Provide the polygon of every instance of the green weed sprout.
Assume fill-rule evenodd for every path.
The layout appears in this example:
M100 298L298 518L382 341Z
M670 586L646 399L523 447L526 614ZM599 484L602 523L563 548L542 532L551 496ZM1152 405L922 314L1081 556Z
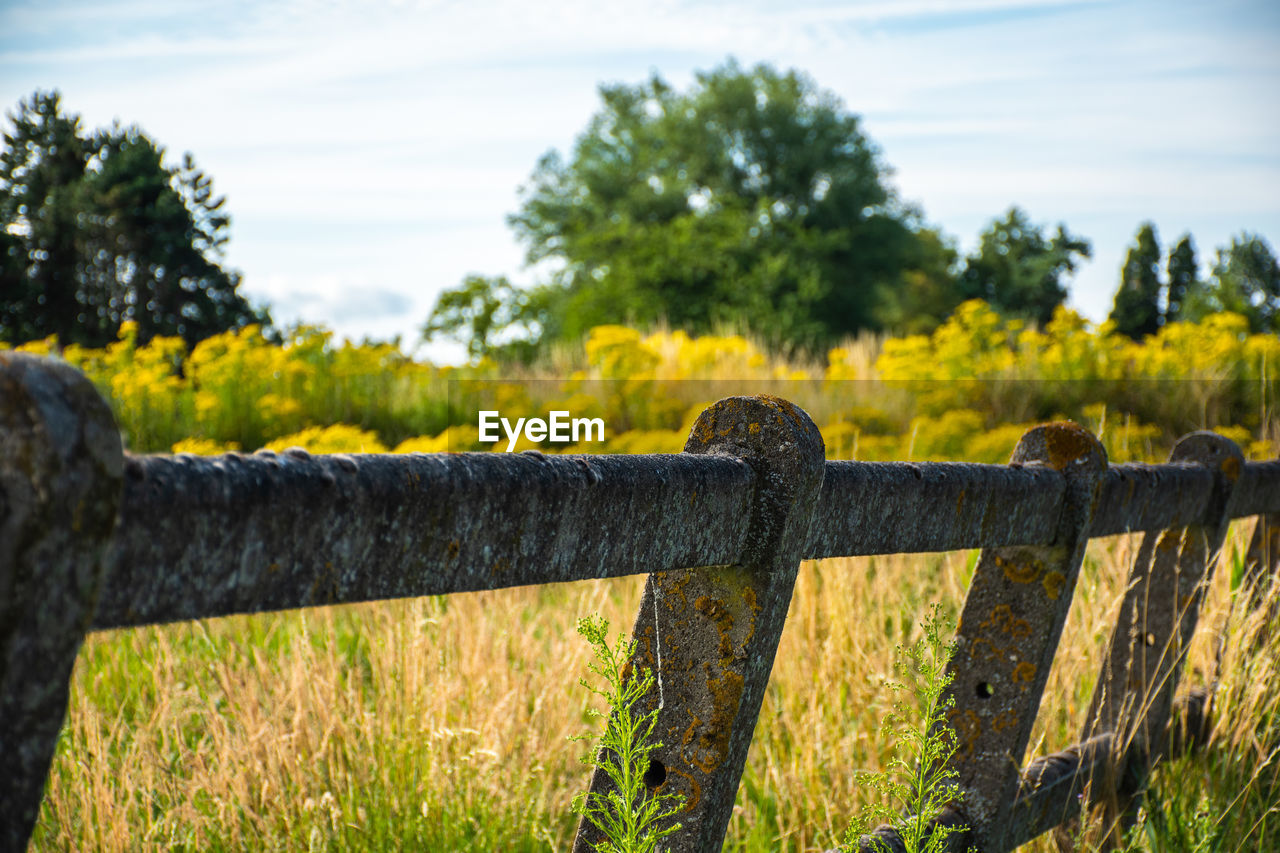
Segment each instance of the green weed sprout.
M573 810L599 829L606 838L595 846L597 853L657 853L659 842L679 829L680 823L662 825L681 810L685 801L682 795L650 793L644 780L654 750L663 745L653 739L659 709L643 713L636 707L654 686L653 672L639 666L627 669L636 645L620 634L612 647L608 642L609 621L594 615L578 620L578 632L593 646L594 658L588 668L605 682L602 689L584 679L580 682L592 693L604 699L609 710L588 709L589 716L606 719L605 728L592 752L582 759L585 764L604 770L612 784L610 791L581 794L573 802ZM573 739L593 739L593 735L581 735Z
M858 781L875 789L881 797L862 816L851 822L842 840L842 851L856 851L859 837L881 822L895 825L908 853L939 853L946 850L948 836L968 829L962 826L930 826L931 820L939 815L945 806L962 798L949 762L958 747L954 730L947 724L947 713L954 700L946 693L953 677L945 670L954 648L954 642L943 639L952 634L954 627L941 616L937 604L922 622L923 636L914 645L896 647L894 670L906 682L886 681L885 686L896 693L911 692L919 713L915 713L899 698L881 728L888 739L893 757L882 771L862 773Z

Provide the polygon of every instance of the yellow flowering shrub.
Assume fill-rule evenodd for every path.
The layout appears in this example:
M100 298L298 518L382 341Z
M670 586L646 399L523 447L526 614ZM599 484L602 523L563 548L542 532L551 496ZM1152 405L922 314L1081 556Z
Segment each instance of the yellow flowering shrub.
M846 421L836 421L819 428L824 440L826 458L830 459L851 460L856 459L859 440L862 432L856 424Z
M1008 463L1016 446L1026 431L1037 425L1033 423L1001 424L991 429L973 434L965 441L963 454L958 460L977 463L994 464L1003 464Z
M293 447L299 447L312 453L383 453L388 451L375 433L350 425L341 423L323 427L310 427L296 433L280 437L266 444L264 449L280 452Z
M1280 389L1280 337L1250 334L1242 316L1221 313L1198 323L1172 323L1138 343L1063 307L1042 329L1005 319L981 301L970 301L930 335L858 339L830 349L821 365L797 363L769 354L743 335L690 335L680 330L649 333L617 325L592 328L580 350L556 349L541 366L511 368L485 359L474 365L438 368L407 356L395 344L335 342L332 331L310 326L292 328L278 341L254 326L210 337L189 352L178 338L159 337L139 346L136 325L124 324L119 340L99 350L69 345L59 355L82 371L108 396L130 450L215 453L235 448L303 446L315 452L504 450L507 440L480 445L474 411L482 408L525 417L544 417L553 410L606 421L606 442L542 448L546 452L679 452L698 413L725 393L774 393L791 398L821 424L829 458L961 460L1003 463L1029 425L1063 417L1077 419L1099 435L1113 461L1163 460L1176 437L1206 425L1228 424L1227 433L1254 458L1275 457ZM60 353L56 338L23 343L19 350L44 355Z
M1127 412L1145 425L1160 424L1157 446L1204 424L1233 422L1257 434L1276 409L1266 404L1280 392L1280 341L1273 336L1249 335L1247 322L1237 314L1216 314L1197 324L1172 323L1140 343L1116 334L1111 323L1095 327L1074 311L1060 307L1044 329L1027 328L1017 321L1006 321L982 302L966 302L931 335L887 340L875 365L882 379L892 386L908 389L920 412L936 417L952 409L967 408L987 413L997 422L1044 421L1061 415L1079 416L1088 405L1107 400L1115 411Z
M833 348L828 351L824 378L830 381L867 380L879 378L875 368L875 363L878 352L886 344L902 347L906 341L918 340L927 343L928 339L922 336L911 337L881 341L864 339Z
M602 378L611 379L646 378L661 361L660 355L643 341L639 331L624 326L611 325L591 328L584 346L588 364L597 370Z
M676 430L631 430L607 437L605 444L583 444L576 447L572 452L636 454L677 453L682 451L688 435Z
M644 345L661 359L655 367L658 375L665 379L741 379L759 375L762 368L768 369L768 360L751 341L740 335L719 336L715 335L692 337L682 331L656 333L644 339Z
M205 456L216 455L241 450L240 445L233 443L223 443L201 437L194 437L181 440L173 444L170 452L175 455L185 453Z
M922 416L913 419L910 429L909 459L934 460L963 460L968 443L985 430L985 418L980 412L966 409L949 410L938 417Z
M438 436L418 436L406 439L394 447L392 452L397 454L416 453L435 453L448 452L450 449L448 441L449 437L447 430Z

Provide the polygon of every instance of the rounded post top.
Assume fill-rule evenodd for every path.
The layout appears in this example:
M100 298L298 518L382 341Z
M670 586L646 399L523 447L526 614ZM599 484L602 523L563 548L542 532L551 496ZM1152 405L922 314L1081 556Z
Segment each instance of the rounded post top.
M755 474L755 489L748 532L740 559L747 565L785 565L790 572L795 570L825 473L825 450L821 433L804 411L786 400L770 396L724 398L702 412L692 429L684 451L690 454L726 454L743 460Z
M1062 421L1040 425L1029 429L1020 440L1011 458L1011 463L1020 464L1039 462L1063 473L1078 472L1098 473L1106 470L1108 462L1106 452L1100 441L1088 430L1074 422Z
M1242 451L1236 442L1226 437L1211 431L1197 431L1184 436L1178 440L1170 454L1170 462L1191 462L1200 464L1222 473L1232 483L1239 477L1245 461Z
M726 397L703 411L692 428L684 451L691 453L726 452L749 458L780 452L786 452L821 463L825 461L825 446L819 429L802 409L786 400L772 395Z
M5 401L0 410L0 422L11 437L8 441L41 441L63 466L70 465L77 454L87 452L90 458L109 478L120 479L123 469L123 454L120 436L110 407L87 377L64 361L11 351L0 351L0 397Z

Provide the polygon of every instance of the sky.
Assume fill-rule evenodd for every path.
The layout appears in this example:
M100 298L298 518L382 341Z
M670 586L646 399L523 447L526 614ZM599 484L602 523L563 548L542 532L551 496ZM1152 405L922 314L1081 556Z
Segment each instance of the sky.
M641 82L655 72L680 89L729 58L802 71L843 100L893 171L890 183L965 252L1014 204L1035 222L1090 238L1095 255L1072 280L1069 304L1096 322L1106 319L1126 249L1143 221L1153 221L1166 250L1184 233L1192 233L1203 265L1242 230L1260 234L1280 250L1280 3L1270 0L1099 2L1095 0L653 0L625 3L608 0L316 0L188 2L149 0L0 0L0 102L8 113L35 90L57 89L87 129L136 123L178 159L189 150L226 200L233 222L225 263L243 273L242 293L270 306L277 323L320 323L353 340L398 336L412 350L438 294L471 274L506 275L520 285L536 281L506 221L539 157L551 148L567 153L599 105L599 85ZM460 346L435 343L417 348L419 357L460 361Z

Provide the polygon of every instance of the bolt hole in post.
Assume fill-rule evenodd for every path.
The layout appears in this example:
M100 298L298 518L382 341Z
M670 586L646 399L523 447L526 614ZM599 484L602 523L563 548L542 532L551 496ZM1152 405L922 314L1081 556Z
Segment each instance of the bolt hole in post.
M975 690L977 697L981 699L990 699L994 694L994 688L992 684L986 681L977 683Z
M664 764L660 761L651 759L649 766L643 776L642 780L645 786L650 789L654 789L661 786L666 781L667 775L667 771Z

